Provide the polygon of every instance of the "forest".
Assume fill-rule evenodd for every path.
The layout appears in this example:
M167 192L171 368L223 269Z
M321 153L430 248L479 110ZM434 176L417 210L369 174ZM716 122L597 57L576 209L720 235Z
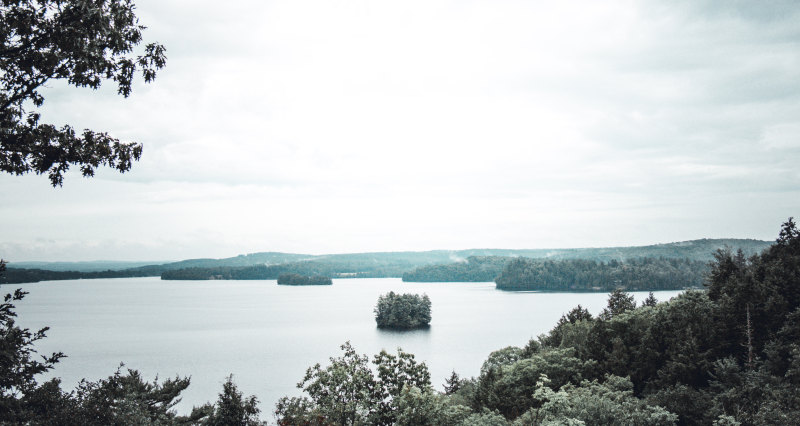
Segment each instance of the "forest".
M635 258L624 261L612 260L605 262L591 260L577 259L555 261L534 259L517 258L508 262L496 280L496 288L503 290L555 291L608 291L618 288L630 290L677 290L689 288L701 288L709 271L709 265L705 262L687 259L645 258Z
M318 261L305 261L271 265L259 265L239 267L229 267L225 266L208 268L197 267L174 270L168 270L161 273L161 280L211 280L215 279L230 280L269 280L276 279L282 274L295 274L308 276L317 275L338 278L379 278L397 276L402 273L398 267L390 265L367 265L360 267L354 265L338 263L330 263Z
M440 265L435 265L423 266L407 272L403 273L402 278L403 282L492 282L502 272L503 268L511 258L498 256L470 256L463 262L458 262Z
M370 424L375 425L537 425L541 424L604 425L761 425L794 424L800 415L800 232L792 218L782 225L777 242L761 253L747 258L742 251L720 250L713 255L704 291L689 290L666 302L658 303L651 297L638 307L631 296L618 288L609 295L607 308L595 316L579 306L565 313L550 332L517 347L504 347L489 354L476 377L462 378L455 371L438 392L433 386L427 366L401 350L394 354L383 351L370 359L345 342L342 356L331 358L327 366L310 366L298 386L306 395L281 399L273 411L280 425ZM190 380L186 377L147 382L134 370L118 371L105 379L84 382L71 392L63 391L57 379L39 384L36 374L53 369L65 354L37 355L34 344L45 337L46 329L31 331L15 324L14 304L25 296L19 289L0 304L0 353L0 422L39 424L261 424L257 399L243 396L229 377L216 401L195 408L188 416L179 416L172 408Z
M332 285L332 280L328 277L316 275L314 276L308 276L296 274L280 274L277 279L277 284L282 285Z

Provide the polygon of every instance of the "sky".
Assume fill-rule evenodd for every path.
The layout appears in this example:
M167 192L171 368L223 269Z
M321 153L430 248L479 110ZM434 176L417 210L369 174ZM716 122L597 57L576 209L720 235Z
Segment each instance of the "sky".
M266 1L136 0L146 42L158 41L167 47L168 63L152 84L137 83L130 98L119 97L111 82L95 92L52 81L43 92L42 122L108 132L122 140L144 143L144 155L127 174L102 169L91 180L69 172L61 188L52 189L46 176L0 174L0 257L11 261L170 260L275 251L316 254L379 251L484 248L552 248L644 245L702 238L776 239L781 223L800 212L800 2L654 1L306 0Z

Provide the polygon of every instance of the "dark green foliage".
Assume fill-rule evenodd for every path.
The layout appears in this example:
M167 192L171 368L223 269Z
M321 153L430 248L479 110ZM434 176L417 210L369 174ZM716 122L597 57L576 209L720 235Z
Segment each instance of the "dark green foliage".
M173 270L166 270L161 273L161 280L261 280L276 279L281 275L289 273L297 273L293 270L290 272L290 267L285 265L261 265L242 267L189 268Z
M398 409L395 399L399 397L403 388L413 388L428 392L432 392L430 380L430 374L425 363L417 363L413 354L406 353L398 348L398 354L394 355L383 350L373 358L373 363L376 367L376 393L378 400L378 410L371 418L371 424L394 424L398 413Z
M504 266L511 258L507 257L491 256L469 256L465 262L460 262L441 265L432 265L420 267L408 272L403 273L402 280L406 282L492 282L502 271Z
M593 319L591 313L580 305L578 305L560 318L556 325L545 338L544 336L542 342L549 346L556 347L560 346L562 341L567 324L574 324L580 321L592 321ZM528 344L535 344L538 342L532 341Z
M38 357L34 347L35 342L44 338L47 327L35 332L16 326L13 302L21 301L27 293L19 289L12 294L6 295L0 307L0 424L103 425L158 424L259 425L257 402L253 396L244 400L229 377L216 405L207 405L194 410L190 417L178 417L172 408L180 401L179 396L189 385L190 379L177 377L160 382L156 381L146 382L138 371L129 369L124 375L121 366L112 376L93 382L83 379L72 393L66 393L61 390L59 379L54 379L40 384L36 382L36 376L53 368L58 361L66 355L59 353ZM0 276L5 272L5 262L0 259Z
M393 292L389 292L388 294L380 296L374 311L377 324L379 328L409 329L429 326L431 319L431 302L427 295L405 294L397 294Z
M319 276L307 276L296 274L280 274L277 280L277 284L286 285L332 285L332 281L329 277Z
M43 328L34 332L16 325L14 307L13 303L22 300L27 293L18 288L14 293L5 295L4 300L0 305L0 423L7 422L16 422L29 416L31 412L37 410L36 401L45 393L36 382L35 375L51 370L57 362L66 355L62 353L54 353L48 356L39 356L34 348L35 342L44 338L48 328ZM0 259L0 274L3 274L4 264Z
M541 376L546 375L550 380L549 386L554 390L569 383L578 384L585 378L591 378L595 367L595 362L590 360L586 361L577 358L575 350L571 348L564 349L550 349L542 351L527 358L514 359L514 357L502 356L503 362L493 362L488 366L484 364L474 397L473 407L495 410L512 420L538 404L533 396ZM498 359L495 353L490 359ZM518 348L517 355L523 352Z
M142 150L141 144L121 142L105 133L86 129L81 133L67 125L60 128L39 122L41 114L27 109L41 107L45 100L38 90L53 80L62 80L74 86L96 89L106 80L113 80L117 85L119 94L126 97L131 93L134 74L140 71L146 83L152 81L166 60L164 47L156 43L146 44L143 54L133 55L133 49L142 42L142 31L146 28L139 24L131 0L107 0L89 3L77 0L47 0L37 1L7 0L0 5L0 67L3 71L0 82L0 171L19 175L30 172L40 174L47 173L53 186L62 185L64 173L73 165L79 165L83 176L93 176L97 166L106 165L122 172L129 170L132 162L140 158Z
M386 424L393 418L395 424L446 425L537 425L541 424L590 425L735 425L796 424L800 411L800 300L794 295L800 284L800 235L791 220L784 225L777 243L760 255L748 259L725 250L719 253L710 268L709 291L688 291L666 302L658 303L652 295L637 309L632 297L620 289L609 294L608 306L596 319L581 305L564 314L550 333L528 343L525 348L509 347L492 352L484 363L478 378L461 379L454 372L446 382L444 394L407 382L394 386L391 399L369 400L377 393L352 394L348 401L358 401L362 417L352 416L341 421L322 412L321 405L308 400L282 400L284 413L302 413L290 418L302 420L283 424ZM349 389L349 374L328 375L324 395L332 395L334 390ZM390 415L375 423L366 415L382 409ZM374 380L364 380L359 389L378 388ZM369 377L365 356L360 363L364 377Z
M608 320L627 311L635 309L635 303L633 295L630 294L620 289L615 289L610 294L608 299L607 306L599 316L600 319L604 320Z
M496 411L484 410L480 412L472 414L463 420L460 424L460 426L505 426L509 424L505 417Z
M214 426L253 426L262 424L259 420L260 409L258 407L258 402L255 396L244 397L233 381L232 376L229 376L223 386L223 390L219 395L216 404L212 406L208 405L195 410L193 414L197 415L198 413L208 416L200 422L203 425Z
M750 369L744 368L741 364L730 358L725 358L714 363L713 379L709 390L714 394L713 405L713 412L733 415L735 419L743 424L773 425L782 424L795 424L800 417L800 393L797 389L796 385L786 381L783 377L772 375L763 368Z
M177 397L189 384L189 379L178 378L160 383L145 383L138 372L131 370L124 376L119 370L107 379L96 382L82 381L73 393L67 394L62 391L58 379L39 384L35 381L35 376L51 369L65 355L57 353L37 359L33 344L44 337L47 328L34 332L16 326L13 302L22 300L26 293L18 289L14 294L7 295L0 307L0 423L9 424L23 423L103 425L124 424L161 424L173 422L176 418L172 408L177 402Z
M394 424L408 426L431 425L462 425L473 412L469 407L458 403L454 398L428 390L421 389L414 386L406 386L393 403L397 408L396 420Z
M57 280L91 279L104 278L115 278L139 276L119 271L101 271L89 272L67 271L58 271L35 269L8 268L4 277L0 277L0 284L32 283L33 282Z
M451 376L446 379L444 386L444 394L450 395L456 393L462 386L462 380L456 372L452 370Z
M722 251L716 252L717 261L713 266L708 285L708 296L720 306L719 313L722 317L721 342L727 350L738 355L742 361L747 355L742 343L747 335L752 339L751 345L756 355L761 355L772 340L778 342L778 347L772 346L773 351L783 347L781 357L786 358L792 337L797 338L797 318L794 314L800 307L800 236L791 217L783 226L776 243L760 255L746 259L741 252ZM751 328L748 332L748 312Z
M709 407L713 406L713 395L705 390L699 390L693 387L683 384L676 384L657 389L653 389L644 399L651 405L663 407L673 413L677 414L682 424L711 424L717 416L711 414L717 411L709 411Z
M277 424L283 426L322 426L335 425L326 417L326 413L319 409L314 402L305 397L283 397L277 402L274 413L278 419Z
M340 278L396 277L401 275L407 266L390 263L386 264L376 263L363 264L359 262L353 263L347 261L309 260L310 261L293 262L274 265L259 265L236 267L223 266L206 268L202 267L164 270L160 273L162 280L207 280L211 279L236 280L257 280L276 279L285 274L293 274L311 276L324 276Z
M689 292L668 302L659 304L655 308L641 309L630 311L606 321L595 322L589 331L587 339L576 348L582 357L598 361L599 370L605 373L630 377L638 395L654 392L676 385L686 385L696 389L707 386L711 364L719 352L715 350L714 324L708 319L713 318L713 305L702 292Z
M189 378L175 378L159 383L155 380L150 383L143 380L139 372L135 370L129 370L123 375L119 368L116 373L106 379L102 379L96 382L82 381L74 393L70 396L74 403L74 409L68 417L75 420L75 424L95 425L154 424L171 424L176 422L177 416L172 409L179 401L179 394L189 386Z
M552 334L560 333L562 340L544 338L546 346L573 347L580 359L597 361L597 373L629 376L635 395L677 414L681 424L707 424L732 420L745 424L787 424L798 418L797 409L800 394L797 390L800 357L800 307L793 295L800 286L800 236L791 220L784 224L778 242L759 255L746 259L743 254L725 250L718 252L711 269L707 292L689 291L665 303L647 303L647 308L633 309L633 302L620 293L611 299L603 321L569 323L562 320ZM587 338L567 338L562 336L581 336L586 331Z
M650 405L634 396L631 382L626 378L615 376L607 376L601 381L584 381L578 386L569 385L562 387L562 391L556 392L549 389L549 379L545 375L539 383L533 397L541 402L541 406L531 409L518 419L517 424L575 424L605 426L651 425L675 425L678 416L660 407Z
M507 263L501 274L496 280L498 289L507 290L570 291L607 291L619 288L631 290L672 290L703 286L705 276L708 272L708 266L705 262L687 259L647 258L632 259L625 261L611 260L606 263L583 259L555 261L518 258Z

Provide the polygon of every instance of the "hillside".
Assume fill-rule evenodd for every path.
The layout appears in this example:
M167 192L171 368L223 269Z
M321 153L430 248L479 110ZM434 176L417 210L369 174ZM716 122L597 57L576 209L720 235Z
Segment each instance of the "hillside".
M458 256L474 253L483 253L488 255L471 255L464 261L422 266L404 273L402 281L413 282L467 282L492 281L500 275L505 265L514 258L522 258L554 261L587 260L597 262L624 261L644 258L689 260L695 262L710 262L713 258L713 253L722 248L742 249L746 256L751 256L760 252L771 245L771 242L745 239L704 239L691 241L635 247L589 248L541 250L471 250L456 252ZM694 267L696 277L706 272L702 268Z
M599 291L606 292L619 288L636 291L679 290L687 288L702 288L710 269L707 262L687 259L649 258L645 257L618 261L600 262L592 260L576 259L557 260L517 258L506 263L502 271L496 279L496 288L503 290L542 291Z
M221 276L228 279L274 279L281 273L320 274L333 277L401 277L406 273L414 274L416 268L438 265L452 265L447 267L458 272L452 277L435 269L429 269L420 275L437 276L433 281L474 281L479 275L481 280L495 272L502 262L483 260L474 272L456 264L466 262L467 258L508 257L544 258L553 260L582 259L599 261L622 260L645 257L689 259L699 261L710 261L717 249L725 247L741 248L747 256L758 253L773 243L749 239L703 239L690 241L633 247L586 248L564 249L489 249L441 250L410 252L381 252L317 255L271 252L263 252L218 259L191 259L161 264L155 264L115 269L119 266L124 266L127 262L15 262L9 264L6 282L31 282L56 279L139 277L150 276L161 276L168 271L183 271L166 275L173 279L209 279L215 276ZM55 275L51 271L70 272Z

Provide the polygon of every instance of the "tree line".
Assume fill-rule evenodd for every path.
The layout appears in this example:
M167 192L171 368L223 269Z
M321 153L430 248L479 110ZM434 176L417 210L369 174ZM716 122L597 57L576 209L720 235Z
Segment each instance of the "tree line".
M709 266L706 262L688 259L662 258L641 258L622 261L614 259L607 262L581 259L573 259L556 261L520 258L509 260L495 281L497 289L508 290L572 291L609 291L619 287L631 290L676 290L688 288L701 288L709 271Z
M282 274L295 274L309 276L323 276L339 278L380 278L396 276L401 273L396 268L389 266L373 265L362 268L350 264L330 263L318 261L304 261L287 263L275 265L259 265L239 267L231 267L225 266L205 268L197 267L162 271L161 280L213 280L217 279L228 280L269 280L276 279Z
M0 277L0 284L9 284L28 283L44 281L110 278L123 278L152 276L154 275L144 271L125 270L119 271L112 270L102 271L85 272L75 271L58 271L38 269L12 268L7 268L3 277Z
M277 284L282 285L332 285L332 280L328 277L318 275L312 276L308 276L297 274L280 274L277 279Z

